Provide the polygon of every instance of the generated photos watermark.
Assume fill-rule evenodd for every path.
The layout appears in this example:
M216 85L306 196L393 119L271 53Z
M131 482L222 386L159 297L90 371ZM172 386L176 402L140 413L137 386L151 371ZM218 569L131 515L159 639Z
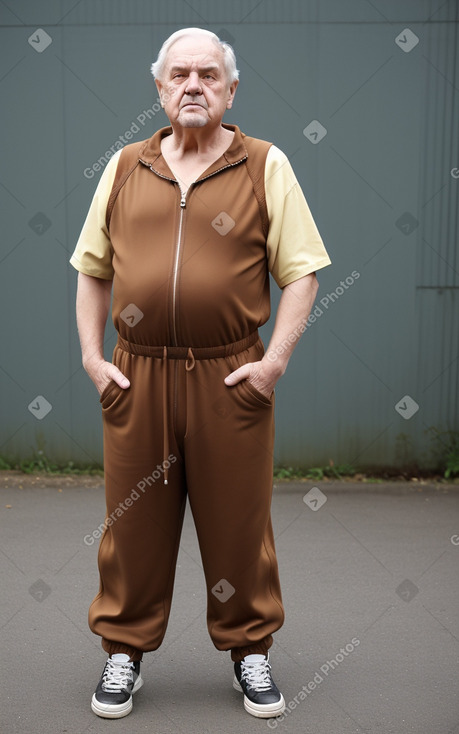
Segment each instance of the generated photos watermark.
M268 351L266 355L267 359L271 362L275 362L278 358L288 350L290 344L296 342L303 333L322 316L325 311L342 296L345 292L351 288L361 275L358 271L354 270L345 280L341 280L339 285L332 291L323 296L305 320L289 334L287 338L273 350Z
M122 517L145 492L147 488L152 486L159 479L164 475L165 470L177 461L177 457L173 454L171 454L164 460L161 465L158 464L151 474L141 479L123 501L118 503L118 505L93 532L84 536L83 541L87 546L92 546L96 540L100 539L107 528L112 526L118 519Z
M108 147L104 154L97 159L90 167L86 167L83 172L85 178L92 179L96 174L103 170L109 161L117 151L122 149L125 145L132 141L135 135L146 125L149 120L153 119L162 108L161 99L158 97L151 107L143 110L131 123L129 127ZM165 94L162 99L163 104L168 101L169 97Z
M299 706L301 702L307 699L311 694L315 690L323 683L325 679L351 655L360 644L360 640L354 636L351 641L344 646L339 651L332 659L325 661L306 684L304 684L300 690L286 705L285 711L280 715L267 721L267 726L271 729L275 729L281 723Z

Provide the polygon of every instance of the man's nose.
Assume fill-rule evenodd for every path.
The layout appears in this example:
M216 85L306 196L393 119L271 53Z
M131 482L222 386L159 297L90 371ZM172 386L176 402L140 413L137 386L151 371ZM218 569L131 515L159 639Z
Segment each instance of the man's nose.
M191 71L189 75L188 80L185 91L185 93L192 95L199 94L202 92L200 80L199 75L196 71Z

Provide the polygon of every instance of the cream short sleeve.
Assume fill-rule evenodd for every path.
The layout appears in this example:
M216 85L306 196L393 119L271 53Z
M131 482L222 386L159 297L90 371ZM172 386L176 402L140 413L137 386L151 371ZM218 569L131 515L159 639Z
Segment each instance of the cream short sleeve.
M110 159L100 179L95 192L84 224L74 251L70 259L70 263L76 270L91 276L112 281L114 273L112 265L112 258L113 252L109 235L106 226L106 209L116 172L117 164L122 150L118 150Z
M277 284L281 288L298 279L330 264L331 262L306 200L287 157L280 149L272 145L268 152L265 167L265 185L266 201L270 225L267 240L268 267Z

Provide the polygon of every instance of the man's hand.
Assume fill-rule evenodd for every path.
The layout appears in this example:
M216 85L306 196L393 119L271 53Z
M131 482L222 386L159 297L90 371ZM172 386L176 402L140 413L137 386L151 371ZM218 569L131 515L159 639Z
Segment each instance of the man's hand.
M126 376L112 363L102 359L93 359L84 365L86 371L88 375L93 382L100 396L111 380L115 381L121 388L125 389L129 387L130 383Z
M251 384L269 399L277 381L285 372L288 361L299 338L303 332L318 289L318 284L315 273L311 273L283 287L272 336L268 347L262 360L245 364L226 377L224 382L229 386L234 385L244 379L248 379Z
M246 379L260 392L269 399L271 396L277 381L282 374L279 370L278 366L264 360L246 363L228 375L224 380L226 385L232 386L245 379Z

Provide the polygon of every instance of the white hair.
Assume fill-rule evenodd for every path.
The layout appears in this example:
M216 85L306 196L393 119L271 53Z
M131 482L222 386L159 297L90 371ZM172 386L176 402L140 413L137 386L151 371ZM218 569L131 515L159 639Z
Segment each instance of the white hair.
M160 50L156 61L151 66L151 72L156 80L162 81L164 72L167 55L172 45L182 37L204 35L218 45L223 54L223 60L228 80L230 84L239 79L239 72L236 66L236 60L233 48L229 44L222 40L213 32L200 28L185 28L175 32L165 40Z

